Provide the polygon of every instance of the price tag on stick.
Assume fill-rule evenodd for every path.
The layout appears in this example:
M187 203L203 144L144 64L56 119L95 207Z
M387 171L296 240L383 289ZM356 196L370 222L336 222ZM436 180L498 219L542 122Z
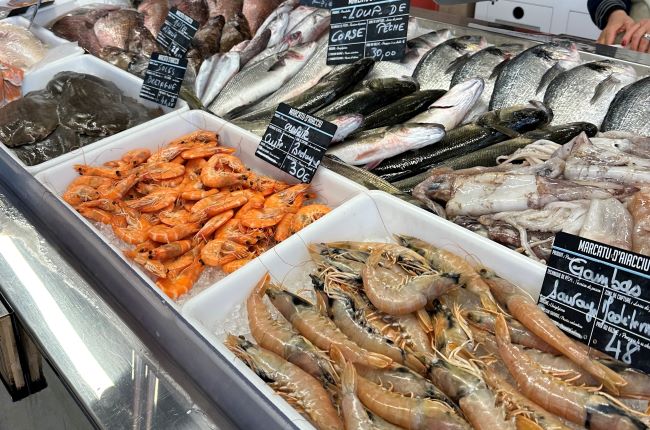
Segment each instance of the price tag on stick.
M556 236L538 304L551 319L568 335L635 368L650 372L650 258L642 255L565 233L560 233Z
M187 67L188 60L184 58L178 58L172 57L158 53L153 53L144 77L143 84L140 94L141 98L153 101L159 104L173 108L175 107Z
M255 155L286 172L304 183L310 183L337 129L337 126L321 119L303 112L286 104L282 103L278 107L258 147Z
M372 58L379 61L400 60L405 56L410 6L409 0L332 0L331 19L327 61L327 65L345 64L352 63L362 58Z
M165 48L170 55L177 57L183 57L187 54L190 45L200 25L197 21L175 8L171 8L159 32L156 40L161 46Z
M306 6L319 8L326 9L331 9L332 5L332 0L300 0L300 4Z

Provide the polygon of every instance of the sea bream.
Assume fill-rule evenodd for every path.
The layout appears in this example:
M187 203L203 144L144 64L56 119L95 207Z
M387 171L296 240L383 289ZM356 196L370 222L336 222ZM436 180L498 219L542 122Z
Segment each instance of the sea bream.
M561 124L578 121L586 121L600 127L610 105L616 94L621 88L634 82L637 76L635 70L630 66L612 60L603 60L584 64L562 73L555 78L549 85L544 96L544 103L553 110L554 116L552 124Z
M619 91L612 102L602 124L601 131L607 131L611 130L624 131L648 137L650 137L650 75L634 83L627 86Z
M574 43L567 41L560 41L537 45L530 48L521 53L504 65L496 79L489 109L494 110L528 102L532 100L542 101L546 88L551 81L562 72L578 65L580 61L580 56Z
M265 60L245 68L235 75L209 107L210 111L219 116L223 116L235 110L249 105L272 93L279 88L292 77L299 72L316 50L317 43L313 42L293 48L286 52L272 56Z
M436 124L407 123L394 126L370 130L361 133L352 139L327 151L329 155L335 156L347 163L354 165L360 165L375 164L385 159L404 152L421 148L441 140L445 134L444 128Z
M420 84L421 89L449 89L452 78L457 66L461 63L463 56L474 53L486 47L487 43L486 39L481 36L464 36L456 38L450 39L440 44L428 52L421 58L412 75Z

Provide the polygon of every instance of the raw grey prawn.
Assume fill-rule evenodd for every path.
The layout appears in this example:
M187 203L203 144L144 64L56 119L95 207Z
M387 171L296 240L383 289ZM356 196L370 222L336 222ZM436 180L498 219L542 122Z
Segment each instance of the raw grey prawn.
M258 375L277 391L282 393L298 404L307 415L312 423L320 430L339 430L344 427L331 401L327 392L316 379L295 365L287 361L278 355L253 344L242 337L228 335L225 344L235 355L243 361Z
M576 424L582 425L594 430L640 430L649 429L632 410L626 410L603 395L570 385L559 379L544 372L539 365L524 353L516 346L511 343L505 319L502 314L498 316L496 326L496 337L500 356L516 381L518 387L524 395L545 409Z
M330 351L333 345L342 353L346 360L356 363L361 363L381 367L389 366L393 360L383 355L370 352L360 347L339 330L337 326L327 316L323 315L318 307L299 296L275 286L271 285L265 290L272 303L278 310L293 326L299 332L321 350Z
M482 305L487 309L496 310L496 306L488 285L483 281L475 269L464 259L450 252L432 245L422 240L412 237L404 235L395 235L397 241L408 248L423 256L432 267L442 272L455 273L459 273L460 277L459 284L466 286L468 290L480 297Z
M612 394L618 395L622 386L627 385L625 379L615 372L589 356L588 351L579 345L562 332L546 314L540 309L532 298L516 286L501 278L489 270L485 269L481 271L481 275L488 284L497 300L504 303L510 313L514 317L528 329L554 348L561 352L567 357L593 376Z
M357 376L357 394L359 398L368 409L388 421L399 426L410 429L442 429L446 430L471 429L468 423L446 404L435 400L408 397L392 392L377 385L360 376Z
M328 356L320 351L310 342L294 330L289 323L282 318L274 319L263 300L270 278L267 273L249 296L246 303L249 327L252 335L261 346L279 355L319 380L325 384L337 384L338 376L331 363Z
M438 273L432 270L418 274L412 274L404 268L403 259L404 251L411 251L397 245L388 245L373 249L362 272L364 291L374 306L381 311L395 315L407 314L424 308L429 301L443 294L449 289L455 286L459 277L457 273Z

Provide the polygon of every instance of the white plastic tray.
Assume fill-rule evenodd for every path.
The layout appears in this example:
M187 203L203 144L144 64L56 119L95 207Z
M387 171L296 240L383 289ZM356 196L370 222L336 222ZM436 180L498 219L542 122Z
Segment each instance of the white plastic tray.
M79 175L73 170L73 165L79 163L98 165L110 160L119 159L126 151L137 148L159 149L174 139L200 129L211 130L219 133L221 145L238 148L236 154L251 170L291 183L296 183L295 179L255 156L254 154L260 139L254 135L203 111L194 110L185 112L174 113L163 121L142 127L126 136L105 139L100 146L92 149L85 148L63 161L59 160L56 164L34 176L57 196L61 196L72 180ZM318 200L332 207L337 207L366 189L328 170L321 168L314 177L311 189L318 194ZM71 213L89 226L145 279L158 294L170 303L177 304L160 291L153 281L134 263L124 257L122 252L118 247L112 246L106 238L89 222L70 206ZM332 215L328 214L324 219ZM231 274L227 279L235 275Z
M232 361L236 368L291 419L304 428L311 428L300 415L227 349L222 343L224 327L247 327L244 331L231 333L236 335L249 333L246 320L235 324L232 320L233 311L239 306L245 309L244 301L265 273L269 272L273 280L293 286L305 284L310 259L307 248L307 244L343 240L366 241L390 241L393 234L405 234L414 236L463 256L471 262L492 268L501 276L522 287L534 296L538 297L545 272L544 266L461 227L380 191L366 191L338 208L317 224L312 224L223 281L216 287L205 291L188 302L183 309L184 316L225 356Z
M125 95L134 98L147 107L154 108L160 106L152 102L139 98L140 89L142 85L141 79L90 55L71 57L58 61L26 75L22 87L23 94L45 88L48 82L58 73L62 71L70 71L89 74L112 82L123 91ZM33 174L48 168L63 161L69 160L115 140L121 138L149 125L153 126L162 122L174 111L188 111L187 103L179 99L175 109L162 107L165 113L161 116L138 126L126 130L71 152L34 166L27 166L8 148L0 143L0 148L9 154L28 171Z
M60 38L50 31L34 23L29 31L48 47L48 51L44 58L27 71L28 74L44 66L66 58L78 56L84 54L84 50L75 42L71 42L65 39ZM5 18L2 22L25 28L29 28L29 21L25 18L21 16Z

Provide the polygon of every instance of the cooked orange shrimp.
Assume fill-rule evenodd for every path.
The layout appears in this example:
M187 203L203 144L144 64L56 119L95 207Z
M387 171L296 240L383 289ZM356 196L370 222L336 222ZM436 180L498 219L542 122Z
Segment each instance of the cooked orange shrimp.
M202 200L198 202L192 207L191 211L193 214L194 219L202 219L206 217L212 217L221 213L243 206L249 199L243 194L236 195L232 193L222 196L220 193L213 196L208 197L208 199L215 198L212 202L203 209L200 209L203 207Z
M162 278L167 278L167 269L161 261L149 259L145 254L139 254L132 259L137 263L143 266L144 269L152 274L157 277Z
M190 265L186 267L177 275L173 277L169 277L169 271L166 279L159 279L156 283L161 289L166 294L172 299L176 299L190 290L200 277L205 267L201 259L195 258Z
M297 366L287 361L278 355L253 344L242 337L236 337L230 334L225 341L226 346L240 359L246 363L253 371L259 375L277 391L289 397L303 409L315 427L321 430L342 430L343 425L326 391L317 380Z
M243 183L248 177L248 170L241 160L235 156L227 154L214 154L208 161L201 171L201 180L205 186L216 188L221 188Z
M182 240L180 241L172 242L158 247L149 251L149 258L157 260L165 260L177 257L182 255L190 250L193 246L193 242L189 240Z
M250 253L247 247L231 241L218 239L208 242L201 252L201 258L205 265L219 267L232 261L249 257Z
M181 198L186 199L184 200L198 201L214 195L220 193L219 189L204 190L202 189L197 189L189 191L185 191L181 193Z
M553 354L560 354L557 350L549 345L539 337L532 333L516 320L512 318L507 318L508 322L508 326L512 340L516 344L546 352ZM476 326L492 333L495 333L496 313L477 310L471 310L463 313L468 322Z
M121 161L122 161L130 165L130 167L136 167L144 163L148 160L151 155L151 150L144 148L139 148L128 151L121 157Z
M219 228L232 218L234 215L234 210L229 210L216 215L206 222L203 226L197 233L195 237L202 240L207 241L209 237L213 235L218 228Z
M129 191L138 183L139 179L136 174L131 174L126 177L102 191L102 197L110 199L120 199L124 198Z
M96 176L113 179L120 179L124 175L123 171L119 168L112 168L89 166L90 165L75 164L73 167L80 175L85 176Z
M459 276L455 274L426 274L411 276L397 264L398 254L394 253L392 249L387 252L380 248L372 251L362 272L364 291L374 306L381 311L395 315L407 314L424 308L428 302L456 285Z
M84 207L81 207L77 209L80 214L85 217L93 221L99 222L105 224L112 224L113 220L113 215L110 213L100 209Z
M137 168L140 177L144 179L159 181L176 178L183 175L185 171L185 167L181 164L169 162L149 162Z
M216 154L232 154L236 152L236 148L223 147L217 146L216 142L205 144L188 149L184 151L180 154L182 158L186 160L197 159L205 158L210 157Z
M436 247L424 241L413 237L402 235L396 235L397 242L411 249L426 258L430 265L440 271L458 273L460 277L459 283L466 286L468 290L479 296L482 304L485 309L496 311L497 309L494 299L486 282L484 281L471 264L461 257L448 251Z
M291 226L291 232L294 233L299 231L304 228L308 225L319 219L331 211L331 210L328 206L319 204L314 204L312 205L304 206L297 211L292 219Z
M249 258L243 258L241 259L233 260L233 261L226 263L221 266L221 270L225 273L228 274L232 273L241 268L247 264L253 259Z
M157 212L174 203L178 197L178 192L171 189L159 189L148 194L140 199L128 201L125 203L130 207L139 210L142 212Z
M261 209L252 209L245 213L240 219L243 226L251 228L263 228L272 227L278 224L283 218L285 213L283 209L277 208L270 208L266 207Z
M83 175L77 177L70 183L69 188L78 185L86 185L96 189L103 185L110 186L112 183L112 179L110 178L98 176Z
M180 257L170 262L165 264L165 266L168 272L168 276L173 277L177 276L181 271L192 264L196 259L200 257L200 252L205 244L199 244L186 253Z
M484 269L481 274L498 300L505 304L510 313L529 330L577 364L601 382L607 390L616 395L620 392L620 388L626 384L626 380L612 370L590 357L584 348L577 346L575 342L562 332L548 316L540 309L532 298L517 287L504 279L500 278L494 273Z
M267 198L265 204L265 208L276 208L284 210L286 212L296 213L301 208L306 197L306 194L310 186L307 184L298 184L276 193Z
M283 190L289 188L289 185L283 182L275 180L266 176L255 174L254 172L250 172L247 181L247 185L252 189L261 193L265 197Z
M70 186L62 196L65 201L72 206L77 206L82 203L92 201L100 198L99 192L94 188L90 186L86 185L73 185L75 186Z
M170 226L174 226L180 224L191 223L191 213L182 208L177 210L161 211L158 215L159 220L164 224Z
M259 209L264 206L265 198L261 193L257 192L253 192L248 199L247 203L242 206L238 211L235 218L240 219L247 213L251 210L255 209Z
M169 243L181 240L197 232L201 228L200 224L194 223L189 223L187 224L181 224L171 227L161 225L152 227L148 233L148 237L152 240L162 243Z
M292 235L291 227L294 215L294 214L290 213L286 213L281 220L277 225L274 235L274 239L278 242L282 242Z
M470 425L445 403L424 398L413 398L389 391L369 381L357 374L357 395L361 401L370 411L392 423L408 429L443 429L447 430L456 429L471 429Z
M604 396L578 387L572 386L553 376L545 373L541 367L511 342L504 315L499 315L496 324L496 337L500 356L517 383L518 387L524 395L545 409L574 423L588 427L594 430L639 430L648 428L641 420L630 412L625 410Z
M369 352L360 347L339 330L330 319L322 315L316 307L299 296L275 286L269 286L266 291L273 304L280 312L293 326L298 331L320 349L330 351L332 347L336 347L348 361L382 367L389 365L393 360L382 355Z
M338 383L338 377L327 355L321 352L310 342L294 330L291 325L282 317L274 319L263 300L271 278L266 274L251 293L246 302L249 326L253 336L260 346L281 356L302 369L325 384L334 384Z
M210 195L198 200L192 207L191 212L194 213L201 212L205 212L210 206L219 204L225 197L230 196L230 192L226 191L219 191L221 192L214 193Z

